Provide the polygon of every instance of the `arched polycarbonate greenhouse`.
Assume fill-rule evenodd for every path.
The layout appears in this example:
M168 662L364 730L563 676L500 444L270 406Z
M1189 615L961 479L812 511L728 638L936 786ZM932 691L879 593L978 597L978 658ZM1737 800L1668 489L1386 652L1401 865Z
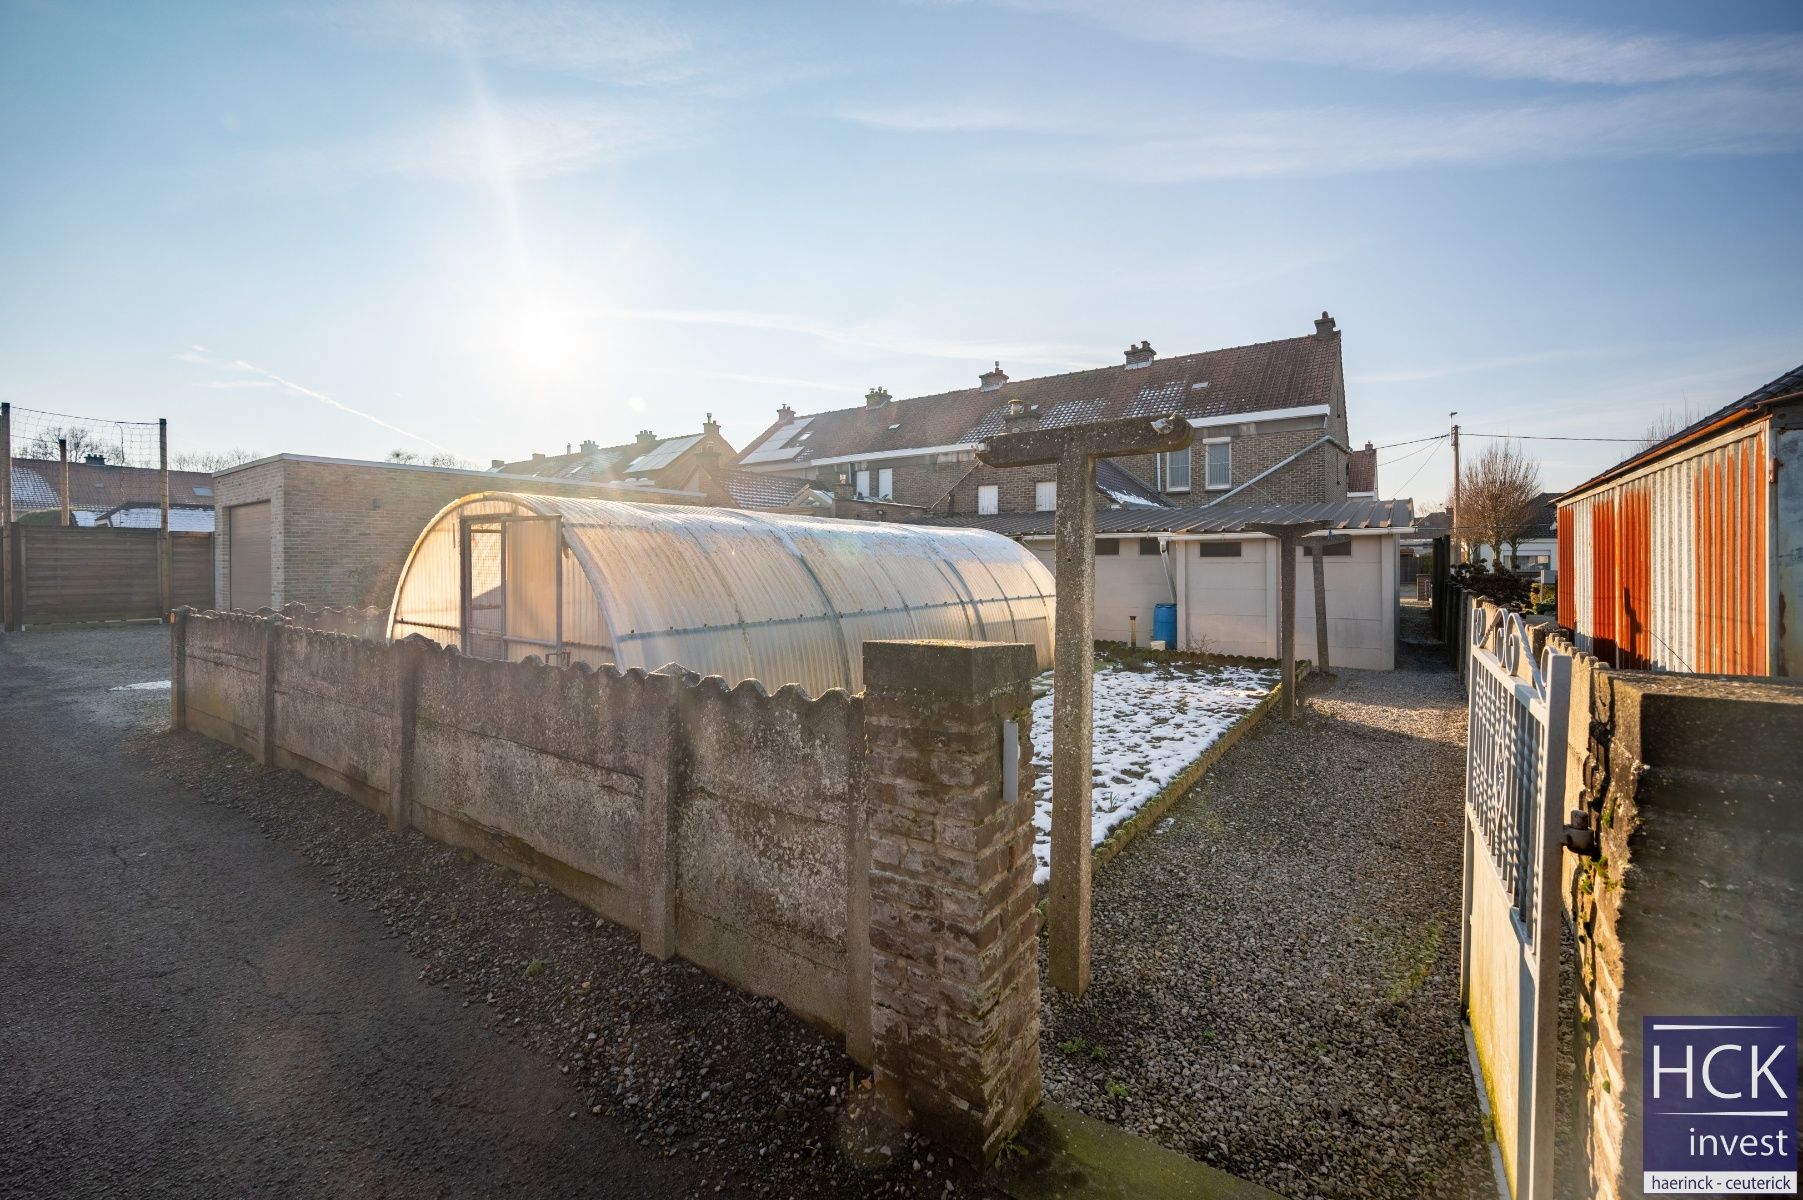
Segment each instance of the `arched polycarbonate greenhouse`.
M1055 582L1035 555L1007 538L986 531L769 515L743 511L492 492L455 500L431 520L411 551L396 588L388 632L396 640L415 633L479 657L518 660L526 657L653 670L670 663L732 682L755 678L771 690L795 682L816 695L832 687L861 690L861 643L887 639L969 639L1033 644L1042 668L1051 665Z

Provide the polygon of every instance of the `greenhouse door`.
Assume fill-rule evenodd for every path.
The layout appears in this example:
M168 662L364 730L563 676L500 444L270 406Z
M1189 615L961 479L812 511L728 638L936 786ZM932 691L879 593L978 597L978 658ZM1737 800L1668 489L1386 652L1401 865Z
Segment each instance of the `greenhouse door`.
M460 520L462 651L473 657L517 661L536 654L559 666L565 661L562 635L561 518L553 516L481 515Z

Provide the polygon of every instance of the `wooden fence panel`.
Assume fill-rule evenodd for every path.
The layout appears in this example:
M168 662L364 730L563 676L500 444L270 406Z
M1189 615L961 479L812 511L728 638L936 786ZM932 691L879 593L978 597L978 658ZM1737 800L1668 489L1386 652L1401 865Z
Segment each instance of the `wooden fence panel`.
M19 620L26 624L162 618L159 579L159 531L151 529L112 529L23 524L15 526L17 548ZM210 606L212 597L212 538L210 534L177 533L171 535L174 560L174 605Z
M171 534L174 566L172 607L186 606L205 611L214 607L213 534L193 532L175 532Z

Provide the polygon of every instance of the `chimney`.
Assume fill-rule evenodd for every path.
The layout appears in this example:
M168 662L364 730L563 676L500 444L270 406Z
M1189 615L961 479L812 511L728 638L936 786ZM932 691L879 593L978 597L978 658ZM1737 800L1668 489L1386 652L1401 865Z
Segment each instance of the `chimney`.
M1137 369L1149 367L1155 358L1155 352L1148 342L1143 340L1137 345L1130 345L1125 352L1125 369Z
M545 460L546 456L543 452L533 452L531 458L533 462L541 462Z
M778 407L777 414L778 421L785 424L793 421L796 415L795 410L786 403Z
M720 425L715 421L711 412L708 412L702 427L703 433L706 436L718 437L720 433Z
M1338 336L1339 332L1336 327L1334 319L1324 310L1319 319L1314 322L1317 337L1322 340Z
M506 466L506 460L496 458L491 460L491 470L500 470Z
M872 388L866 395L866 406L870 409L877 409L882 407L890 401L891 395L885 388L878 386Z
M101 466L105 465L105 458L103 454L93 453L85 455L84 460L85 464L92 466Z
M583 453L594 453L598 448L598 443L592 439L584 439L581 443L580 448Z
M636 436L636 445L642 449L648 449L654 446L658 440L655 434L649 430L640 430Z
M1021 398L1013 398L1007 404L1003 415L1004 432L1010 433L1039 428L1039 405L1028 406Z
M998 360L991 371L983 373L979 376L981 385L980 390L986 392L998 390L1008 381L1008 375L1000 368Z

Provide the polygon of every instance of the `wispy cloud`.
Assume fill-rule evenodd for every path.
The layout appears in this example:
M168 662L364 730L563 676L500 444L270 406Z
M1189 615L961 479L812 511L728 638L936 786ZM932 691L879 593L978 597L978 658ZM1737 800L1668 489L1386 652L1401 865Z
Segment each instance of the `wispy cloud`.
M347 404L327 394L301 384L267 369L240 359L218 356L200 346L192 346L172 356L176 361L241 372L242 376L235 379L206 381L202 386L213 388L266 386L283 390L292 395L312 400L438 450L450 453L450 449L429 438Z
M483 0L360 0L306 11L306 16L356 39L412 46L428 52L470 54L518 66L573 73L625 84L675 83L694 76L694 39L684 28L669 20L661 6L619 3L532 3Z
M1071 368L1087 367L1113 359L1118 351L1070 343L1022 341L977 342L861 328L844 329L808 319L785 315L750 311L632 308L585 309L582 315L598 319L709 326L756 331L787 333L811 338L847 348L898 355L975 362L1000 358L1006 361Z
M407 178L456 183L492 183L500 175L513 179L542 179L603 169L687 143L697 124L678 104L557 100L498 104L488 111L473 109L437 119L401 125L373 135L273 150L264 155L252 174L260 184L276 190L336 190L383 178Z
M1592 28L1569 22L1532 22L1493 17L1479 13L1355 13L1339 5L1304 6L1244 0L1001 0L1008 8L1065 15L1127 39L1184 46L1200 54L1260 61L1346 67L1387 72L1434 71L1489 78L1618 85L1634 85L1742 77L1754 73L1803 74L1803 37L1789 33L1697 37Z
M791 389L813 390L850 397L861 394L865 386L848 381L832 381L797 377L686 368L647 368L651 373L677 375L689 378L697 377ZM645 411L641 399L635 411Z
M1548 364L1616 357L1645 352L1649 347L1642 344L1550 350L1430 365L1405 365L1348 373L1348 385L1361 385L1427 382L1462 375L1504 372Z
M1549 99L1499 106L1396 110L1351 106L1207 112L1154 125L1103 104L1079 112L1030 106L1011 110L975 105L976 120L960 115L957 105L927 108L906 104L892 110L871 104L843 111L845 119L894 130L949 132L984 130L1021 135L998 150L986 150L984 161L1003 168L1091 174L1149 182L1338 175L1442 165L1480 166L1589 158L1620 159L1649 156L1789 154L1803 148L1803 86L1759 87L1723 84L1662 87L1603 97Z

